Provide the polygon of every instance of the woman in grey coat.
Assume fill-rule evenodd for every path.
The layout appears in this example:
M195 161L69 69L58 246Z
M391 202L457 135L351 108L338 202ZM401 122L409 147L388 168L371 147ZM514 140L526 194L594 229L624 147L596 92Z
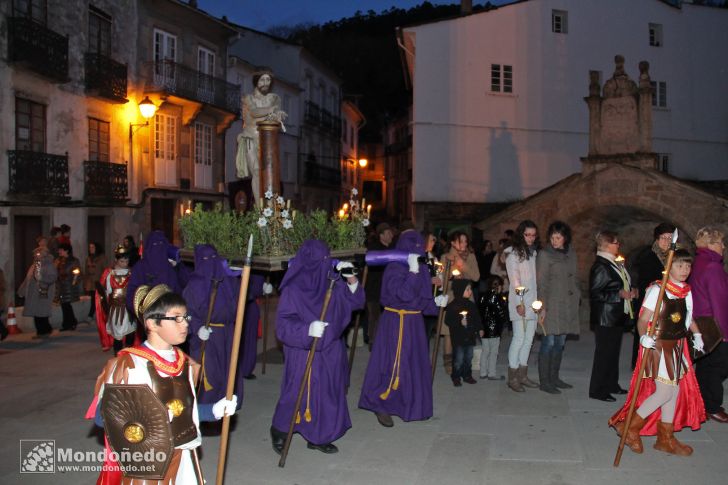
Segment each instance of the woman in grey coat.
M45 246L34 249L34 262L29 268L25 279L19 288L18 295L25 298L23 316L33 317L38 337L48 337L52 331L49 319L51 315L52 305L55 293L55 283L57 279L57 272L54 262L53 257Z
M540 389L545 392L553 394L560 393L559 389L566 389L574 387L559 379L559 371L562 359L563 350L567 334L579 334L579 322L578 318L580 295L577 280L577 267L576 254L570 246L571 238L571 229L565 222L555 221L547 228L548 244L539 252L536 262L538 296L543 303L542 311L543 323L537 330L543 336L538 361Z

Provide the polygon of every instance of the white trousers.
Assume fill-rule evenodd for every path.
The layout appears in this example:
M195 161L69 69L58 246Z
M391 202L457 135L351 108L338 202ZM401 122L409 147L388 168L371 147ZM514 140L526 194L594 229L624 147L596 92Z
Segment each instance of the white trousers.
M537 324L537 320L526 320L524 325L523 319L519 319L512 322L513 330L513 335L508 354L509 367L515 369L519 367L528 365L528 360Z

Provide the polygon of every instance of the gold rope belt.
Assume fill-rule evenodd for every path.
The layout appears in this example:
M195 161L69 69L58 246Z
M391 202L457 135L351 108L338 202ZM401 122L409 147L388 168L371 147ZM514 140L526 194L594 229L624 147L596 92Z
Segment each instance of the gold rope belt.
M205 364L206 352L202 356L202 360L201 364L202 368L202 374L204 390L209 391L213 389L213 386L209 383L205 369ZM221 323L210 323L209 326L212 327L224 327L225 325Z
M408 314L420 314L422 311L396 309L389 307L385 307L385 311L390 311L399 315L399 327L397 348L389 384L387 390L380 395L380 399L385 400L389 397L391 390L397 390L399 386L399 377L401 362L401 352L403 339L404 321L404 316Z

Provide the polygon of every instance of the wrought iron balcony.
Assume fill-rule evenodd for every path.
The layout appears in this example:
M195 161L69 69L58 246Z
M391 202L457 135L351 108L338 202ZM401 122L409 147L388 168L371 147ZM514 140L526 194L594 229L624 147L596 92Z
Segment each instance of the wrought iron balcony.
M340 187L341 183L341 169L324 166L313 162L305 162L304 179L304 184L311 185L316 185L330 187Z
M128 188L127 167L126 162L122 164L98 161L84 161L84 200L105 203L124 202L127 200Z
M96 95L116 102L123 103L127 102L127 66L101 54L87 52L85 55L85 84L87 93Z
M304 120L305 122L316 126L320 123L321 119L321 111L320 107L316 104L310 101L306 101L305 105Z
M147 79L149 83L147 87L148 90L160 90L172 95L214 106L234 114L238 114L240 110L240 90L239 86L209 75L175 62L166 60L149 63Z
M55 155L46 153L20 150L8 150L9 170L9 188L8 193L16 198L41 201L49 201L68 200L69 186L68 163L68 155Z
M68 36L63 36L28 18L22 17L8 17L8 52L9 62L22 65L56 82L64 83L68 81Z

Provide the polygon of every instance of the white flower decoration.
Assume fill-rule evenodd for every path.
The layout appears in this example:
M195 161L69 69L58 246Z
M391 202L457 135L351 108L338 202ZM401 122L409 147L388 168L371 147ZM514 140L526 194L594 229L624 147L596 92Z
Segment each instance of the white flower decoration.
M282 224L283 228L286 229L291 229L293 226L293 224L291 220L289 219L285 219Z
M369 219L365 218L363 219L362 220L362 224L365 228L366 227L370 225L370 223Z
M257 224L260 227L265 227L267 224L267 219L264 217L262 217L258 219Z
M268 189L264 194L266 199L271 199L273 196L272 190L270 189Z
M270 207L266 207L263 211L263 215L266 217L268 217L272 216L273 212L273 211Z
M354 196L358 195L358 190L356 188L352 188L351 192L352 196Z
M283 205L285 204L285 200L282 196L278 196L276 200L277 203L281 205Z
M352 199L349 202L352 209L356 206L356 201Z
M286 209L285 209L281 211L281 217L284 217L282 218L287 219L289 216L289 211Z

